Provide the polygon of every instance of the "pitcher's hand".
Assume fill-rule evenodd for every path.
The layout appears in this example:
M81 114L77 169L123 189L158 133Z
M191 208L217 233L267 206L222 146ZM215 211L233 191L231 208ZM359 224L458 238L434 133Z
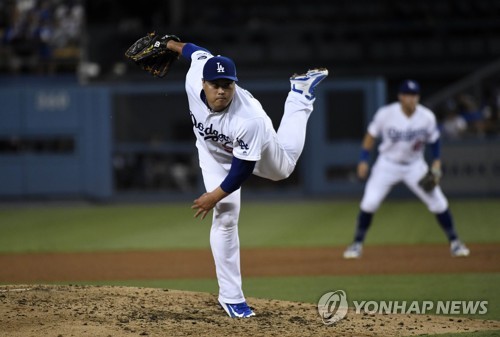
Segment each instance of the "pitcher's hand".
M217 203L229 194L224 191L219 187L213 191L202 194L199 198L195 199L191 208L197 210L194 216L196 218L201 215L202 221L210 211L215 207Z

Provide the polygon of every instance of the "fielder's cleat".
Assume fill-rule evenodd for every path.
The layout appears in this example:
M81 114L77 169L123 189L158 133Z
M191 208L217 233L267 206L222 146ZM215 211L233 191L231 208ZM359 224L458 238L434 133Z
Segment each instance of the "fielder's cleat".
M343 254L344 259L357 259L361 257L362 255L363 248L362 243L356 242L347 247Z
M452 257L466 257L470 255L470 251L466 246L466 245L459 240L457 239L458 240L453 240L450 244L450 250Z
M246 302L245 302L234 304L225 303L219 300L219 302L222 307L230 317L235 318L246 318L250 317L255 316L255 314L247 304Z
M291 86L291 90L300 94L303 94L307 99L312 100L315 98L314 90L319 83L328 76L328 70L325 68L318 68L310 70L305 74L295 74L290 78Z

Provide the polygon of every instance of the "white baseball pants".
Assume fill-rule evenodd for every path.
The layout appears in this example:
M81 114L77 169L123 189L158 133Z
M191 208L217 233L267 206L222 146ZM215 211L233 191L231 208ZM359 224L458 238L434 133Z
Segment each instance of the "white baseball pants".
M372 168L370 176L366 184L364 194L360 206L361 210L368 213L372 213L376 212L385 198L395 184L402 182L426 205L430 212L435 213L443 213L448 207L448 202L439 185L430 193L425 192L418 184L419 181L428 170L428 164L422 159L410 164L406 165L393 162L381 156L379 156Z

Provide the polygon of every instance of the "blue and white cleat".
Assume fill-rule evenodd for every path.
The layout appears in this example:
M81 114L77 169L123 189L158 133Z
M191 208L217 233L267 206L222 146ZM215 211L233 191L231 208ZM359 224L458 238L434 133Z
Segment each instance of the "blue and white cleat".
M357 259L361 258L363 250L363 248L362 243L358 242L354 242L349 246L347 248L344 252L343 255L344 259Z
M315 94L314 90L319 83L328 76L328 70L325 68L317 68L309 70L306 74L295 74L290 78L291 86L291 91L293 91L304 95L307 99L312 100L315 98Z
M470 251L466 246L465 244L460 241L461 240L455 239L457 240L453 240L450 244L450 250L452 257L466 257L470 255Z
M219 300L219 302L222 307L230 317L235 318L248 318L254 316L255 316L255 314L249 306L248 306L246 302L245 302L234 304L225 303Z

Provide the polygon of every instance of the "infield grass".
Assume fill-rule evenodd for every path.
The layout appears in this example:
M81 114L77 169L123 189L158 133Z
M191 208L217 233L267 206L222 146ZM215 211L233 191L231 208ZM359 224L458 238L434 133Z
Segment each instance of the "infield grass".
M209 248L210 219L194 219L190 204L182 203L169 204L123 205L38 206L34 207L17 206L0 208L0 252L6 253L27 252L61 252L127 250L151 250L197 248ZM352 240L359 201L333 201L289 202L243 202L239 228L242 247L338 246L344 246ZM387 201L376 214L366 244L401 244L442 243L446 240L433 215L419 201ZM500 242L500 227L498 223L500 216L500 201L494 199L482 200L464 200L454 201L451 206L459 235L467 242Z

